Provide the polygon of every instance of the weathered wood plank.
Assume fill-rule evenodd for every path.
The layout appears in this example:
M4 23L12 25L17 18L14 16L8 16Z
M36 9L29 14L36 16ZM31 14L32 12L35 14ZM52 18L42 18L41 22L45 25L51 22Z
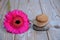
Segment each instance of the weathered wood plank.
M49 40L47 38L46 31L42 32L44 31L36 31L32 29L29 29L29 31L23 34L20 34L15 36L15 40Z
M60 29L55 29L53 28L49 30L48 33L50 40L60 40Z
M27 12L28 12L29 19L32 20L36 18L36 16L42 13L40 8L39 1L40 0L29 0L28 7L27 6L28 10Z
M59 22L60 19L60 7L59 9L60 5L58 4L60 4L59 0L50 0L51 5L52 7L55 11L57 15L56 17Z
M35 36L35 40L48 40L48 38L46 34L46 31L39 31L41 32L37 31L36 31L35 35L33 36Z
M56 20L56 16L58 13L54 7L53 9L51 2L50 4L50 0L41 0L42 7L44 12L48 15L50 21L51 20Z
M1 14L0 14L2 18L0 20L0 40L13 40L13 35L7 32L6 31L4 28L3 24L3 20L4 16L7 12L7 10L6 3L5 3L1 11ZM6 1L7 3L7 0Z
M15 8L15 0L10 0L11 10L14 10Z
M0 22L0 36L1 34L0 39L3 40L13 40L12 34L7 33L3 26L3 22ZM5 11L4 13L6 13ZM4 16L4 15L3 14L3 16ZM2 16L2 18L3 18L3 17ZM2 20L1 19L1 21L2 21Z
M49 40L60 40L59 35L60 35L60 33L59 33L59 29L51 29L47 32L46 31L43 32L42 31L35 31L31 28L28 31L22 34L14 35L13 34L7 33L3 27L3 25L0 27L0 34L1 36L0 36L0 40L48 40L47 35L46 33L48 33L49 36ZM28 0L10 0L11 3L11 10L13 10L13 9L17 9L17 8L24 11L28 16L30 20L36 19L35 18L37 15L41 14L42 12L41 12L41 8L39 3L39 0L30 0L28 1ZM50 0L40 0L41 3L42 9L43 10L43 13L47 14L49 18L50 23L53 20L53 21L57 19L55 17L57 15L57 13L59 13L56 8L54 7L54 4L52 3L52 0L51 0L51 3ZM59 10L59 5L58 2L59 0L57 1L57 4L55 3ZM6 13L7 11L5 10L5 12L4 13ZM5 14L3 14L3 17ZM56 2L55 0L53 1ZM19 4L18 6L17 4ZM18 3L18 2L20 2ZM57 4L58 4L58 5ZM32 27L32 26L31 26ZM53 28L53 27L52 27Z
M51 2L55 8L56 10L60 11L60 0L51 0Z
M56 17L57 14L59 13L52 3L51 4L50 0L41 0L41 2L43 10L49 17L50 22L54 21L58 21L58 19ZM49 40L60 40L59 35L60 34L58 29L55 29L55 28L51 26L49 31L47 31L49 38ZM51 0L51 1L52 1L53 0ZM56 0L56 1L57 1L58 0ZM53 24L52 23L52 25L53 25Z
M47 14L49 18L49 22L53 22L52 21L56 23L56 26L58 24L60 19L59 16L55 16L60 14L59 13L57 10L50 1L51 0L41 0L42 8L44 12L45 10L45 14ZM53 24L52 23L52 25L53 25Z
M20 9L27 13L28 16L30 20L36 19L35 18L36 16L42 13L40 8L39 1L40 0L29 0L29 3L28 0L24 1L26 0L20 0L20 5L19 9ZM28 30L29 31L23 34L19 34L15 36L15 40L49 40L47 38L46 31L42 32L38 31L40 32L35 31L31 28ZM31 25L31 27L32 27L32 26Z

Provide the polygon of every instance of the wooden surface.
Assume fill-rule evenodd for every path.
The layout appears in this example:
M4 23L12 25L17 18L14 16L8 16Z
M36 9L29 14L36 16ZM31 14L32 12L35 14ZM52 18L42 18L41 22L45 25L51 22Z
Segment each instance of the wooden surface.
M50 26L49 24L50 28L48 31L36 31L31 28L34 26L31 25L29 30L26 32L22 34L15 34L17 35L6 32L4 28L3 27L3 20L4 16L7 12L6 2L9 0L6 0L4 3L4 5L0 12L0 40L60 40L60 29L58 28L56 28L53 26L59 24L60 25L59 21L60 19L59 20L60 14L60 8L59 10L60 6L60 0L10 0L11 8L11 10L18 9L23 10L28 16L30 20L36 19L35 18L36 16L43 13L47 15L49 18L49 22ZM54 23L51 22L58 22L53 24ZM56 16L57 15L59 16Z

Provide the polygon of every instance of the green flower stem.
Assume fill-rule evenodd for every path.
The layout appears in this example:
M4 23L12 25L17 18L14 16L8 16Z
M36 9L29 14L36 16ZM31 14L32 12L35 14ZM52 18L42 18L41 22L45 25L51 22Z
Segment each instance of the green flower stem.
M10 1L8 0L7 4L7 8L9 12L11 7L10 6Z

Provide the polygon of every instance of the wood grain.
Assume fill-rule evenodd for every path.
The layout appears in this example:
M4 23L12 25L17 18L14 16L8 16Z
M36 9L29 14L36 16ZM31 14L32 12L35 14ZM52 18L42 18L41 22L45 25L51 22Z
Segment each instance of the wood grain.
M49 17L50 19L49 18L50 22L52 21L56 21L54 20L58 21L58 18L57 20L56 15L60 15L59 14L58 10L55 6L59 5L57 3L54 7L54 4L51 2L54 1L55 1L56 4L56 1L57 0L51 0L51 1L49 0L41 0L42 7L44 11ZM59 30L60 29L55 29L54 27L50 26L50 29L51 30L47 31L49 38L49 40L60 40L59 35L60 35ZM53 24L52 23L52 25L53 25Z
M0 40L13 40L13 35L7 32L6 31L3 25L3 19L6 13L7 13L7 9L6 4L8 0L6 0L4 3L3 8L1 10L1 14L0 14L2 18L0 20Z
M21 9L25 12L26 12L30 20L36 19L35 18L36 16L42 13L40 8L39 1L40 0L29 0L29 2L24 0L22 0L20 1L20 5L19 9ZM43 32L38 31L40 32L34 31L31 27L26 33L22 34L16 35L15 40L48 40L47 37L46 32L47 31ZM23 1L23 2L22 3L22 1ZM21 35L22 35L22 36L21 37Z
M35 19L36 16L43 13L47 15L49 18L49 23L52 21L58 21L60 19L58 18L57 20L56 15L59 15L60 17L60 8L59 10L60 6L60 4L59 6L60 2L59 4L60 0L10 0L11 8L11 10L17 9L22 10L28 15L29 20L33 21L31 20ZM3 27L3 21L4 15L5 15L7 11L7 7L5 7L6 3L5 4L3 7L1 13L0 11L1 15L0 13L1 16L0 21L0 40L60 40L60 29L57 29L52 26L48 25L50 26L50 29L47 31L37 31L33 30L32 26L33 27L32 25L31 25L29 30L26 32L22 34L18 34L14 35L16 34L11 34L7 32L6 31ZM40 3L39 4L39 2L40 2ZM4 11L4 12L3 13L3 11Z

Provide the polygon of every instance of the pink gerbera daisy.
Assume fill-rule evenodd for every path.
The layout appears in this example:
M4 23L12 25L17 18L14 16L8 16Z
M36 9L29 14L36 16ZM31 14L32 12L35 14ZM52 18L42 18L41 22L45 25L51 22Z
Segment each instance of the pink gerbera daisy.
M7 12L9 13L5 15L4 22L4 26L8 32L16 34L21 33L19 34L26 32L29 28L29 21L27 16L23 11L19 10L14 10L9 12Z

